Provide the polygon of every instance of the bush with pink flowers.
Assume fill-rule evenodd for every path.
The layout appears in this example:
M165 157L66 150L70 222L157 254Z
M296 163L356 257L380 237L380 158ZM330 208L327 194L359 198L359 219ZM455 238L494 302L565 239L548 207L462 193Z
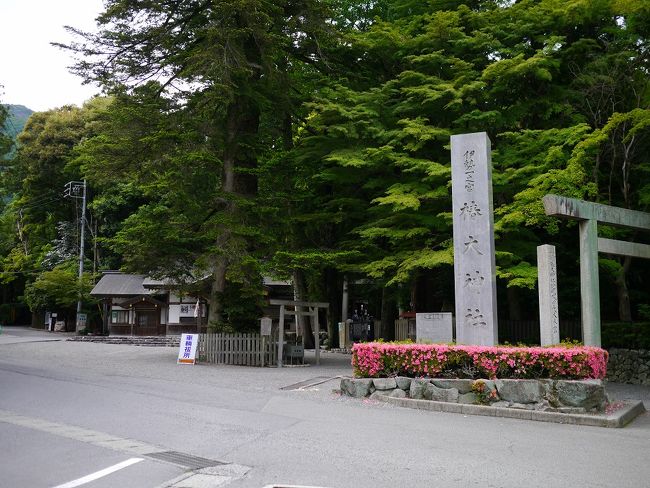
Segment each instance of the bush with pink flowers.
M584 346L531 347L479 346L434 344L391 343L375 342L355 344L352 349L352 365L356 377L389 377L393 376L504 379L538 379L542 378L561 379L601 379L605 377L608 354L604 349Z

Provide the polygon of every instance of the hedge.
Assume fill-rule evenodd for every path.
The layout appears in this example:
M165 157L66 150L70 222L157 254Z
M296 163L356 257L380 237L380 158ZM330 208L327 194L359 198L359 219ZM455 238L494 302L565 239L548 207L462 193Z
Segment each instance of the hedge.
M636 322L632 323L620 322L602 323L601 328L602 346L606 348L641 349L650 349L650 323L646 322Z
M608 354L604 349L584 346L560 347L496 347L436 344L415 344L374 342L355 344L352 349L352 365L356 377L388 377L395 376L426 377L481 378L485 379L504 378L600 379L605 377Z

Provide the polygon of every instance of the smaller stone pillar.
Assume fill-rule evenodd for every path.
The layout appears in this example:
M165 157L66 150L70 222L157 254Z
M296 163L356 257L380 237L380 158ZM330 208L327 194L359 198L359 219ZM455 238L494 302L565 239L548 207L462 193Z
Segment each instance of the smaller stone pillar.
M557 275L555 246L549 245L542 245L537 247L538 284L539 300L540 326L540 342L542 346L557 344L560 342L558 296L557 291Z

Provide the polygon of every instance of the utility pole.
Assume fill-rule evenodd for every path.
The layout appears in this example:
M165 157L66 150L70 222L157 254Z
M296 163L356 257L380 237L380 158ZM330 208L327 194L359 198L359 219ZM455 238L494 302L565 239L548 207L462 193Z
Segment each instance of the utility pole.
M85 233L86 190L87 187L85 178L83 182L75 181L68 182L65 186L64 195L65 197L82 199L82 212L80 226L80 241L79 264L79 286L80 284L79 298L77 303L76 318L76 331L78 332L86 326L86 315L81 313L82 308L81 289L84 267L84 255Z

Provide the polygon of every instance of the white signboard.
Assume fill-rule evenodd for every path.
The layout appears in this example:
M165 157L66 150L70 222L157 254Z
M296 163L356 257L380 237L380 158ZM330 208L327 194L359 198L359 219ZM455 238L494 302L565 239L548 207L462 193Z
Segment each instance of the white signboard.
M77 316L77 322L78 326L82 327L86 327L87 321L87 314L85 313L78 313Z
M195 364L196 352L198 342L199 338L199 334L187 334L183 333L181 337L178 360L177 363L180 364Z
M261 335L264 336L269 336L271 335L272 327L272 319L268 317L264 317L262 318L261 319Z

